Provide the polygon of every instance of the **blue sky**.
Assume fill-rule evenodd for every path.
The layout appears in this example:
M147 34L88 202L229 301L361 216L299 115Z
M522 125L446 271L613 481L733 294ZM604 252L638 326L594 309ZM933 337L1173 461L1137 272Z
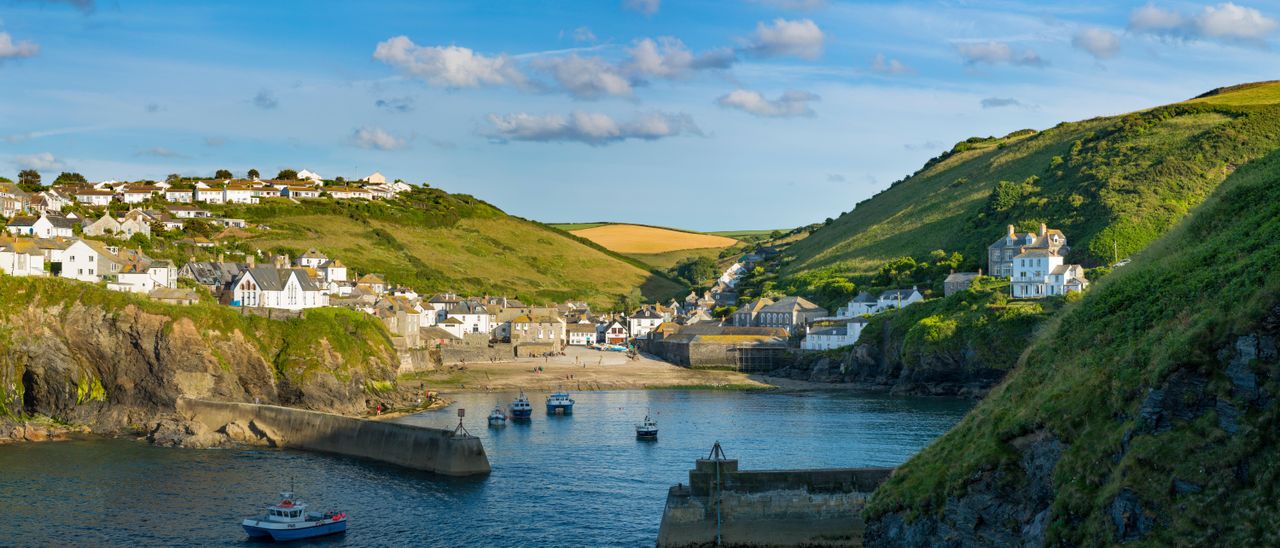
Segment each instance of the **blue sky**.
M162 178L169 173L209 175L216 169L310 169L328 177L365 175L371 172L476 195L513 214L545 221L630 221L708 230L789 227L837 216L965 137L999 134L1178 101L1219 86L1275 78L1278 2L844 2L835 0L392 2L219 2L201 6L173 2L0 0L0 175L33 166L51 180L61 170L77 170L92 180Z

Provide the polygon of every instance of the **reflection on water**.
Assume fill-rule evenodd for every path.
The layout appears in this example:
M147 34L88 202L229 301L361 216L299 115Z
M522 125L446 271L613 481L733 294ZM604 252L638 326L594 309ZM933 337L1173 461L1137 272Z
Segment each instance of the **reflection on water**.
M730 457L739 458L744 469L897 465L956 423L970 405L968 401L895 398L832 392L790 393L751 393L661 390L576 393L572 417L545 417L544 394L528 394L536 407L533 422L488 429L485 418L496 402L506 405L515 394L464 394L454 406L467 408L466 429L482 438L494 470L486 479L452 479L362 460L290 451L247 449L211 450L163 449L121 439L0 446L0 545L91 544L131 544L152 545L248 543L237 523L291 486L317 510L344 509L351 515L350 532L318 544L371 545L566 546L653 545L668 485L686 480L687 469L719 439ZM455 408L399 419L409 423L450 428L456 424ZM648 412L658 420L661 433L657 442L636 441L633 426Z

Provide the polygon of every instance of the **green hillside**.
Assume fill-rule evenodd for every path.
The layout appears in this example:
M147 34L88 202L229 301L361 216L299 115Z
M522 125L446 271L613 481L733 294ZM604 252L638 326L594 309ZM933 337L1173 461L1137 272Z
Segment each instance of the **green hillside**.
M535 302L558 302L567 299L582 299L602 308L616 305L620 298L666 299L681 292L684 287L638 261L617 254L549 226L513 217L476 198L423 187L403 194L395 200L371 202L304 200L297 204L283 199L265 200L263 204L211 206L216 214L247 220L251 226L247 231L234 231L217 239L228 252L261 251L296 255L314 247L361 273L376 272L391 282L406 285L421 292L452 291L470 295L509 295ZM153 242L151 253L184 261L189 253L212 255L174 242Z
M956 427L907 463L874 495L869 511L868 545L1001 545L1035 539L1046 545L1090 546L1135 541L1159 545L1276 545L1280 538L1274 524L1280 521L1280 458L1275 426L1280 420L1280 356L1280 279L1274 272L1280 257L1280 151L1237 169L1213 196L1181 224L1060 313L1025 352L1016 370Z
M790 248L783 278L817 270L848 276L870 275L891 259L907 256L919 259L936 249L963 254L966 268L985 266L985 247L1003 234L1008 223L1029 231L1043 222L1065 231L1072 248L1069 261L1094 266L1132 255L1165 232L1208 196L1235 169L1280 147L1280 83L1259 83L1217 90L1194 100L1123 115L1062 124L1043 131L1023 130L1003 137L971 138L927 163L921 170L874 196Z

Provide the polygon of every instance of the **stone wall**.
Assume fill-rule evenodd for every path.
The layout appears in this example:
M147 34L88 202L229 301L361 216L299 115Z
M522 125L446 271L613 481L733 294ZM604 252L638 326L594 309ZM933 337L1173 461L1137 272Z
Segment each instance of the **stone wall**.
M711 460L701 459L690 472L688 485L681 484L670 488L657 543L662 547L676 547L714 545L718 533L724 546L860 546L865 526L861 516L870 493L892 473L892 469L876 468L752 471L739 471L734 459Z
M219 402L182 398L177 401L177 410L186 419L216 431L238 422L265 433L278 446L367 458L415 469L453 476L483 475L491 471L481 440L473 436L455 436L448 430L421 427L399 423L367 420L332 414L267 405Z

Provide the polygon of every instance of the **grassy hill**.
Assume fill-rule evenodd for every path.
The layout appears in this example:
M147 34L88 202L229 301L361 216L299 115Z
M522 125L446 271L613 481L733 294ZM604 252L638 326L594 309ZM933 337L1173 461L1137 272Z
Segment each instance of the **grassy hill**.
M873 274L890 259L907 256L919 259L936 249L962 253L967 268L985 266L985 247L1002 235L1008 223L1029 231L1042 222L1064 230L1073 249L1068 260L1090 266L1107 264L1138 251L1172 227L1237 168L1280 147L1280 83L1269 82L1219 89L1189 101L1124 115L1061 124L1045 131L1022 130L1003 137L970 138L928 162L923 168L866 201L790 248L782 277L825 271L853 277Z
M450 194L436 189L424 188L405 193L395 200L364 203L309 199L298 203L274 199L257 205L211 206L217 213L269 228L254 228L224 239L227 251L263 251L296 255L314 247L361 273L378 272L393 283L405 284L423 293L450 290L472 295L493 294L515 296L533 302L556 302L571 298L585 300L599 307L614 306L621 297L668 298L683 291L683 286L640 263L548 226L507 215L499 209L467 195ZM188 249L171 244L152 253L184 260Z
M870 501L868 545L1002 545L1036 539L1046 545L1099 545L1137 541L1158 545L1275 545L1280 539L1274 524L1280 521L1280 504L1274 495L1280 487L1280 442L1274 426L1280 421L1280 355L1280 278L1273 273L1280 258L1280 151L1238 168L1191 216L1058 315L1023 354L1017 369L955 428L900 468Z

